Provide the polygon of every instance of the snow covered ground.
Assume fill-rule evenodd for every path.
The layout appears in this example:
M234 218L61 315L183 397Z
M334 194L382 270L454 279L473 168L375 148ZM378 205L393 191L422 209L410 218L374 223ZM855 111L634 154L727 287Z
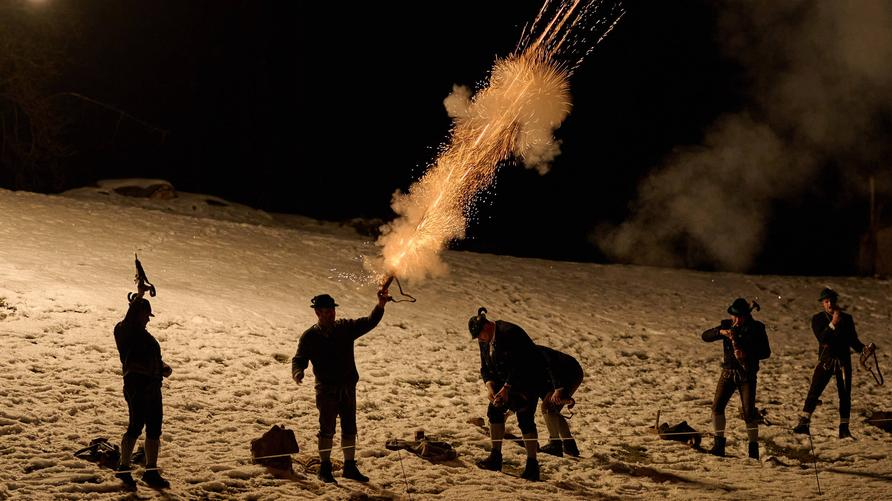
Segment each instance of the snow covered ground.
M361 265L361 256L377 254L374 243L332 226L259 224L235 217L195 217L91 200L0 190L0 337L0 499L113 499L124 494L111 472L71 455L99 435L118 442L128 420L112 329L125 312L127 292L133 290L133 252L137 252L159 294L152 301L156 316L149 325L174 373L164 384L165 415L160 464L173 486L163 494L142 485L134 498L211 499L554 499L783 499L818 498L814 466L807 461L808 439L789 433L803 402L817 349L808 325L821 287L834 286L855 318L862 340L878 344L881 367L892 369L892 283L873 279L759 276L626 266L571 263L447 251L450 272L442 279L403 285L419 301L388 305L382 324L357 342L360 468L373 479L367 486L345 479L336 486L321 484L311 473L280 480L250 462L249 441L279 422L295 431L304 457L314 457L317 420L311 374L300 387L290 379L290 360L301 332L316 321L308 298L327 291L339 301L338 317L365 316L375 303L375 291ZM533 483L476 468L472 462L487 455L487 434L467 420L485 416L486 400L479 374L478 350L466 331L467 318L483 304L493 317L522 325L535 341L575 355L586 370L572 424L583 458L541 457L543 482ZM762 462L746 459L746 437L736 397L728 408L730 458L716 458L655 436L650 430L660 409L664 423L685 420L699 431L710 431L710 404L719 368L721 345L701 342L700 333L724 317L727 305L737 296L759 298L774 352L761 371L758 402L774 425L761 428ZM879 387L859 366L854 375L852 429L856 442L836 439L837 398L831 382L812 421L821 488L826 499L892 499L892 435L863 423L870 411L892 410L890 386ZM385 450L388 437L410 439L416 429L454 444L460 456L456 463L435 465L408 453ZM506 462L522 468L524 450L506 443ZM519 433L511 416L508 431ZM541 438L547 433L537 417Z

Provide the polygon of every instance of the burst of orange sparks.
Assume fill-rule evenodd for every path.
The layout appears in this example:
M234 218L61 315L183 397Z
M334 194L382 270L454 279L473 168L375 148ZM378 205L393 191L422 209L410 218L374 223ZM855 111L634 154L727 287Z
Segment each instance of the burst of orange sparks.
M536 107L543 103L559 109L560 120L569 111L568 72L555 62L555 56L568 39L569 33L589 5L577 12L582 0L572 0L571 4L564 3L533 43L524 42L540 22L551 0L547 0L535 20L530 33L523 35L517 52L506 59L497 61L487 86L477 93L470 102L468 115L456 118L450 142L441 152L430 169L410 188L409 193L395 199L394 208L401 216L391 224L379 242L383 246L384 274L419 279L433 273L430 261L436 258L449 241L463 237L467 218L471 216L475 197L493 183L500 163L514 156L524 156L524 147L520 137L528 124L537 122ZM546 124L553 130L558 124Z

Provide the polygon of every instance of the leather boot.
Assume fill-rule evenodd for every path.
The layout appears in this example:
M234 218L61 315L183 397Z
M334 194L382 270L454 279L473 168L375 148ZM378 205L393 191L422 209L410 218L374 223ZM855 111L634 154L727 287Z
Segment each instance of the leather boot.
M539 452L559 457L563 457L563 446L562 441L558 439L559 440L550 440L548 444L539 448Z
M721 457L725 456L726 437L722 436L716 436L714 440L714 445L709 451L710 454Z
M502 457L501 450L493 449L490 454L487 458L476 463L477 466L483 469L494 471L501 471L502 465Z
M538 461L535 457L527 457L525 468L521 476L521 478L532 481L540 481L540 473Z
M158 469L149 469L142 474L142 479L145 483L154 488L161 489L167 489L170 485L169 481L163 478L160 473Z
M748 454L749 458L759 460L759 449L758 442L752 441L748 445Z
M337 483L332 474L332 465L331 461L322 461L320 464L319 471L317 477L322 481L326 483Z
M121 480L125 485L128 490L136 490L137 485L136 481L132 476L131 471L131 467L128 465L120 465L116 471L115 477Z
M846 438L850 438L854 439L854 438L850 432L848 423L840 423L839 428L839 438L842 439Z
M358 469L357 464L355 460L345 460L343 470L343 477L361 482L368 482L369 478L361 473Z
M580 454L575 439L563 440L563 452L569 456L575 457L579 457Z
M797 425L793 428L793 433L798 434L803 434L810 435L810 420L805 417L800 417Z

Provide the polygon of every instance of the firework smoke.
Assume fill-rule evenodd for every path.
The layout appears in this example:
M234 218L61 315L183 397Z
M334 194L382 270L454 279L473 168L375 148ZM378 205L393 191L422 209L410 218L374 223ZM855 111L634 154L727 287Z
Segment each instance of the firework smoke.
M464 237L467 223L473 216L476 196L492 185L501 162L515 157L543 175L559 151L553 132L567 116L571 107L568 78L573 69L612 28L622 15L622 11L615 3L605 7L602 2L565 1L554 5L547 0L529 30L524 32L514 54L495 63L487 83L474 96L466 87L456 86L443 103L454 122L450 138L426 173L404 193L395 193L392 205L398 219L385 226L378 244L383 248L381 260L369 264L373 269L386 275L418 280L444 274L447 268L439 256L449 242ZM599 35L592 43L588 38L593 32ZM568 56L578 58L567 64Z
M746 271L752 267L764 245L768 221L774 217L774 201L794 199L812 188L816 178L832 167L844 170L835 199L863 195L866 175L876 174L880 190L892 191L892 176L886 166L892 149L887 137L892 105L892 6L887 0L862 0L854 2L787 1L762 0L722 2L718 28L729 55L745 67L752 83L751 100L745 110L720 117L705 133L703 145L679 148L641 184L629 218L618 226L600 228L591 238L613 259L642 264L670 266L714 266L725 270Z

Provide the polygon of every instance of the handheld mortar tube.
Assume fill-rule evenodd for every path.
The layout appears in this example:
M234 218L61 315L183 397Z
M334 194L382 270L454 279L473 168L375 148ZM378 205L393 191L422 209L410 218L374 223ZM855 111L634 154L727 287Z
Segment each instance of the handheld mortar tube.
M386 291L389 287L395 277L395 275L386 275L383 284L382 283L381 289Z
M384 275L380 291L381 290L386 292L393 281L396 280L400 295L406 299L400 299L398 300L392 297L389 298L390 301L397 302L415 302L416 298L404 292L399 281L394 274Z

